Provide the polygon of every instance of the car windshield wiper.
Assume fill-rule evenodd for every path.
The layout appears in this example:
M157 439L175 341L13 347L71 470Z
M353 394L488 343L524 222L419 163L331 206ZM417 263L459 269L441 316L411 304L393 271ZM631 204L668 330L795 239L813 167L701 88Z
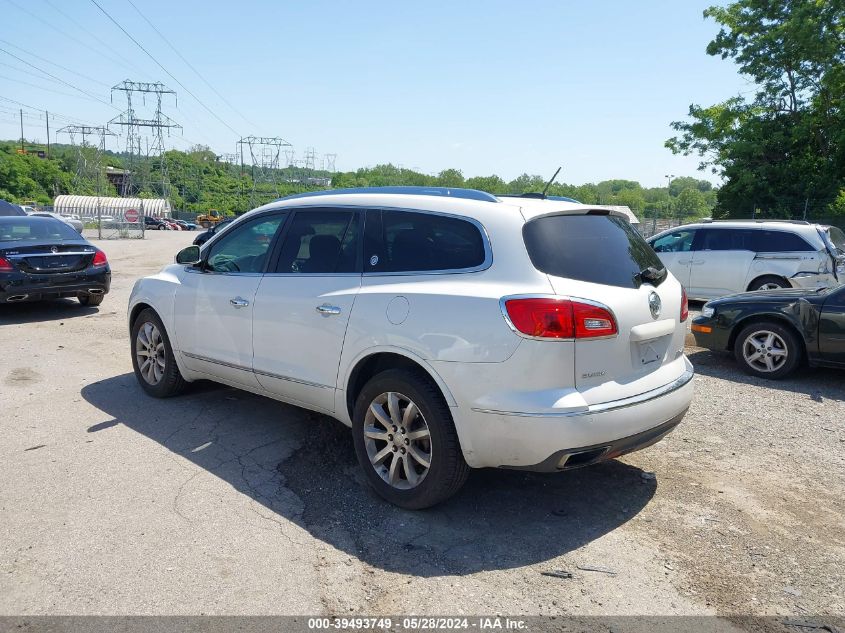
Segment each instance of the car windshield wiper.
M656 286L663 282L666 278L668 273L666 268L647 267L638 273L639 283L646 282L650 283Z

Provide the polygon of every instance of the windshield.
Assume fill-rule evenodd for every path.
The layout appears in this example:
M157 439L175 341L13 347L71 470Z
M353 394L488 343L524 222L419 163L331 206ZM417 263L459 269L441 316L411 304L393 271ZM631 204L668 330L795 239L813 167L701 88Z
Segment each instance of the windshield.
M53 218L37 217L2 217L0 221L0 242L17 242L24 241L28 242L43 241L55 242L72 241L78 241L83 238L72 228L63 222Z
M837 227L830 226L825 229L825 233L828 239L834 247L838 250L839 254L845 254L845 233Z
M594 283L623 287L638 288L643 280L658 284L665 279L664 267L659 258L638 232L624 218L608 215L556 215L540 217L529 222L523 227L523 237L531 260L535 268L550 275Z

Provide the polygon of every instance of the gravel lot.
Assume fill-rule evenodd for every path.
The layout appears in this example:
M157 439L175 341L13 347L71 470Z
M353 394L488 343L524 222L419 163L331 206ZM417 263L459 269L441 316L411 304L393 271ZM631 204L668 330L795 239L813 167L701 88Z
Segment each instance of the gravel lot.
M325 417L211 383L197 384L184 396L162 402L145 397L132 376L125 310L133 280L160 269L194 234L150 231L144 241L103 241L114 272L112 291L100 308L83 308L74 301L0 307L0 614L608 614L749 614L811 617L845 613L845 396L842 371L816 370L782 383L767 383L742 375L729 357L693 348L687 350L696 368L696 399L682 426L658 445L614 462L554 476L490 470L473 472L465 489L446 505L414 514L386 505L365 489L346 428ZM571 572L571 579L543 575L556 570Z

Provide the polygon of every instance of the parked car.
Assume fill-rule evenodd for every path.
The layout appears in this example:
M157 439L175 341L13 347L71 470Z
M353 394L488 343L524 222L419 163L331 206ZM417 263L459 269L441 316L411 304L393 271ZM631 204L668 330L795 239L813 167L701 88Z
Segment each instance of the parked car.
M110 288L111 272L105 253L93 246L66 223L51 217L28 216L24 217L0 217L0 302L7 303L66 297L76 297L82 305L100 305Z
M180 226L183 230L192 231L197 229L197 225L193 223L188 222L184 220L177 219L173 221Z
M54 213L43 211L36 211L28 214L31 216L52 217L67 224L79 233L82 232L84 227L82 222L76 218L76 220Z
M199 234L194 238L193 243L194 245L201 246L207 242L211 237L232 223L234 219L228 219L213 225L207 230Z
M831 286L845 280L845 234L838 228L798 221L713 221L686 225L657 234L648 240L664 264L686 288L690 298L705 300L741 292L794 287L811 289Z
M0 216L27 216L26 212L18 205L9 202L5 200L0 199Z
M144 220L145 230L170 230L170 225L162 220L162 219L151 216L144 215Z
M475 190L392 187L300 194L265 205L237 219L202 247L183 248L173 266L136 282L128 304L132 360L138 383L152 397L173 396L192 380L210 379L330 415L351 427L356 454L370 484L387 500L405 508L424 508L446 499L460 488L470 467L504 467L557 472L614 458L657 442L680 422L691 402L693 369L683 352L688 311L684 292L636 230L617 212L555 200L503 200Z
M731 351L745 372L764 378L779 379L788 376L804 363L814 366L845 367L845 285L822 289L787 289L739 294L715 300L705 304L700 315L693 320L691 327L698 346L710 349Z

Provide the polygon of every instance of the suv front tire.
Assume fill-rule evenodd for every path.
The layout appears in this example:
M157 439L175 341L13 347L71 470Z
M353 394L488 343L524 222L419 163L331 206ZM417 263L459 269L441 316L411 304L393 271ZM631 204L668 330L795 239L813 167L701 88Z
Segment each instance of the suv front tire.
M154 397L163 398L174 396L182 392L187 384L179 371L167 333L161 320L152 309L147 308L140 312L133 323L131 331L131 355L134 372L139 383L146 393Z

